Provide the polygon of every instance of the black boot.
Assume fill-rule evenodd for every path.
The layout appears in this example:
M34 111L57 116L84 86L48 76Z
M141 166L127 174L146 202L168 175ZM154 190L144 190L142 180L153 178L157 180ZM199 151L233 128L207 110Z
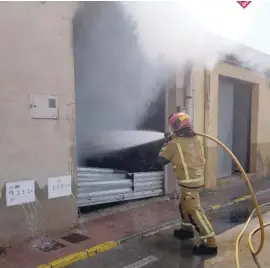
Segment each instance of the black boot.
M193 238L194 238L194 232L192 231L190 231L182 229L176 229L178 230L174 230L174 237L181 240L187 240Z
M217 246L207 246L207 244L201 243L203 244L193 246L193 249L192 254L195 255L217 255L218 251Z

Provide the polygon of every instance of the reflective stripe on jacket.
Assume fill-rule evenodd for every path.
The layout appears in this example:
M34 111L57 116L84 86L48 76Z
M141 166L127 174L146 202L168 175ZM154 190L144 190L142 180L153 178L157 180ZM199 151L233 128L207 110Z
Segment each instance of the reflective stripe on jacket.
M159 154L162 157L170 161L172 164L178 180L180 186L194 188L198 188L204 185L204 169L205 161L202 144L200 140L197 136L192 137L177 137L165 144L163 146Z

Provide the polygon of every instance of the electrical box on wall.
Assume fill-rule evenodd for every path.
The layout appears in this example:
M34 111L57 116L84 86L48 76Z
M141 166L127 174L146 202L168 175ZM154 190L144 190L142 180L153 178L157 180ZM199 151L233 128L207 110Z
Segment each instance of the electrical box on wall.
M30 114L31 118L36 119L57 119L58 117L58 98L57 96L45 95L35 94L31 94L30 97Z
M51 199L61 197L68 196L72 195L71 181L71 177L69 174L68 176L64 176L58 177L48 178L48 198Z
M21 205L25 203L35 202L35 181L33 180L28 180L24 181L10 182L6 183L6 202L7 206Z

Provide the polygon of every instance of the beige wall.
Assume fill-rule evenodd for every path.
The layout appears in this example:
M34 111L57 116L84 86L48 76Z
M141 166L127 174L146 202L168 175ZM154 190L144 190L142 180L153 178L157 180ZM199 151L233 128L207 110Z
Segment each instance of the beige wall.
M33 234L33 230L41 232L68 228L76 224L77 212L74 198L68 197L48 200L47 193L47 178L71 173L71 152L74 147L74 85L72 43L72 20L75 4L71 2L47 2L43 4L39 2L1 2L0 7L0 32L1 36L0 49L0 83L1 87L0 94L0 178L1 195L0 218L0 244L22 239ZM26 211L20 206L6 208L4 188L4 183L8 181L18 181L33 178L36 182L36 194L41 206L34 204L33 208L26 206ZM59 120L31 119L29 113L29 97L31 93L38 94L50 94L59 96ZM27 220L31 210L34 215L30 228Z
M265 175L270 172L270 122L268 118L269 110L270 89L266 79L260 74L238 67L224 63L220 63L210 72L198 69L195 73L195 81L194 85L195 89L195 94L194 103L195 107L194 124L196 131L202 131L217 138L218 103L218 76L221 75L247 81L255 84L254 85L252 95L252 116L251 139L251 154L250 158L251 172L260 175ZM205 152L207 159L207 164L205 174L207 188L216 188L217 160L217 146L214 142L207 140L205 143Z

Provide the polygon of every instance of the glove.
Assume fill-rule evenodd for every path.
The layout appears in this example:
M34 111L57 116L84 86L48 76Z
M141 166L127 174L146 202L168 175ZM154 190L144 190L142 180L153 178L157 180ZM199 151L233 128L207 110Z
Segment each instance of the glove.
M165 143L167 143L172 140L172 136L171 133L167 132L165 134L164 132Z

